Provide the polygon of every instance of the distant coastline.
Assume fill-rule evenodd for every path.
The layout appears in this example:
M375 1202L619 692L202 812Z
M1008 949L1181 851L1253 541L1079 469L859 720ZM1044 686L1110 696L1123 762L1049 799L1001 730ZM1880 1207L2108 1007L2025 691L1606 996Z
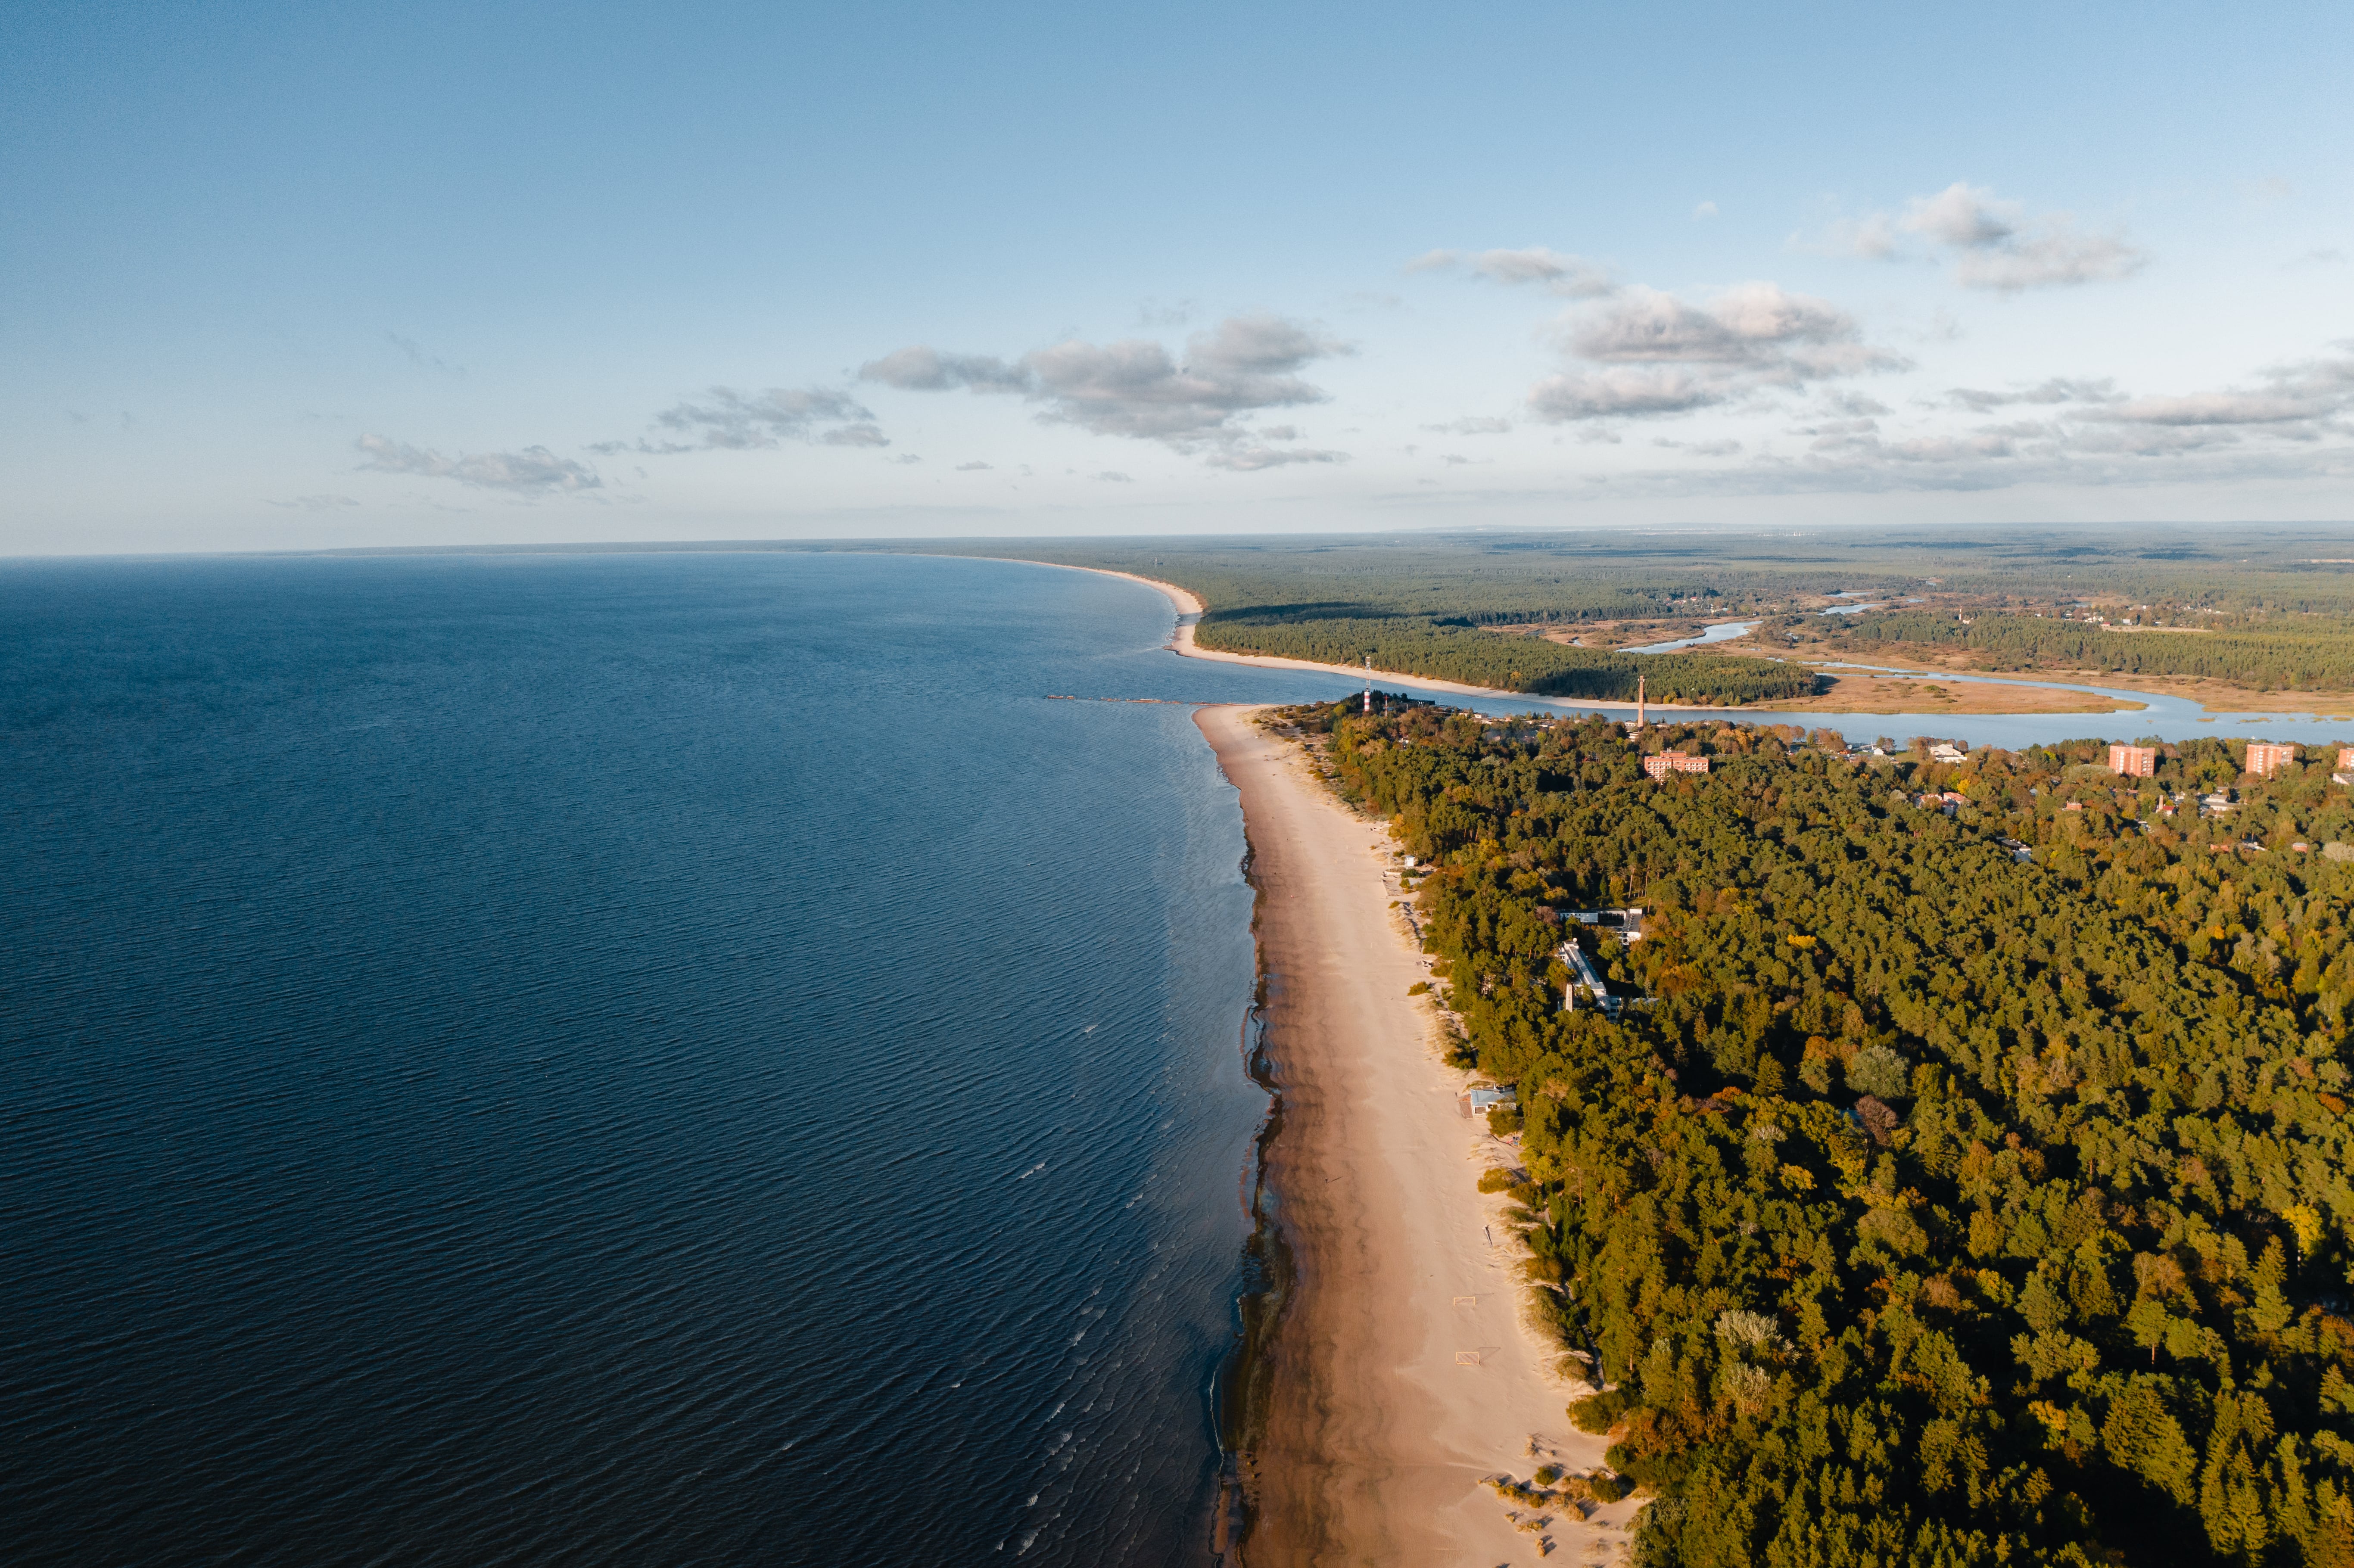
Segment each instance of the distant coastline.
M1366 673L1363 667L1325 663L1270 655L1240 654L1199 647L1194 628L1208 608L1196 595L1176 584L1126 572L1020 557L986 557L1099 575L1143 584L1162 593L1175 608L1179 619L1166 647L1182 656L1213 662L1361 678ZM1484 687L1374 667L1373 674L1409 683L1416 689L1538 705L1564 711L1631 712L1635 704L1571 701L1497 688ZM1661 713L1723 711L1706 707L1678 705L1654 702L1648 705L1650 710Z

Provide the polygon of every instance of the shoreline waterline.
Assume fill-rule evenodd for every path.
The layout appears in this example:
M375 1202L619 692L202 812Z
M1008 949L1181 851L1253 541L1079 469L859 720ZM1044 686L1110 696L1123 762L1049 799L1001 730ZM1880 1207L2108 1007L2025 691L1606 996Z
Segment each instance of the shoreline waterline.
M1388 826L1352 810L1320 775L1306 747L1266 726L1263 705L1203 705L1194 718L1239 796L1247 828L1265 1027L1259 1044L1280 1117L1261 1148L1262 1218L1290 1259L1289 1287L1265 1337L1252 1416L1265 1415L1252 1449L1233 1467L1250 1505L1239 1557L1254 1568L1329 1562L1494 1564L1528 1547L1483 1479L1530 1464L1531 1442L1584 1469L1601 1462L1605 1441L1572 1429L1565 1408L1582 1389L1563 1368L1563 1351L1530 1319L1507 1198L1477 1191L1479 1171L1513 1163L1514 1152L1458 1108L1465 1075L1445 1060L1446 1036L1430 1001L1411 992L1430 972L1402 907ZM1556 1527L1563 1546L1617 1541L1632 1501L1591 1524Z

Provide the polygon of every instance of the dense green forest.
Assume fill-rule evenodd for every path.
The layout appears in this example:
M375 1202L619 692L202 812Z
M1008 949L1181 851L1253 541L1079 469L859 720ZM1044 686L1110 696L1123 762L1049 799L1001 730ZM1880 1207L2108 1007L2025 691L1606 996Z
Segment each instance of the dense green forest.
M2300 621L2258 630L2238 627L2214 631L2111 630L2089 622L2017 615L1981 615L1965 622L1953 615L1902 611L1855 618L1839 641L1861 651L1880 643L1927 644L1968 650L1977 667L1992 670L2094 670L2142 675L2215 678L2259 689L2354 690L2354 628L2334 622L2310 627Z
M2344 1044L2354 997L2354 808L2318 763L2268 782L2241 778L2232 743L2168 747L2156 780L2119 780L2097 766L2097 745L1859 764L1789 728L1658 727L1638 737L1602 721L1498 726L1422 706L1395 718L1354 716L1344 705L1294 713L1327 733L1342 788L1393 818L1405 848L1439 863L1419 896L1425 929L1479 1067L1521 1089L1525 1227L1541 1298L1607 1391L1572 1410L1651 1499L1638 1522L1637 1560L1654 1568L1908 1563L2354 1564L2354 1207ZM1561 1009L1560 909L1630 903L1648 909L1644 940L1601 953L1616 983L1653 999L1617 1019ZM1646 782L1638 758L1670 743L1712 755L1711 774ZM2167 810L2178 790L2238 788L2228 817ZM1962 797L1950 812L1913 803L1928 790Z
M1813 695L1821 682L1814 673L1794 664L1755 658L1681 654L1638 655L1574 648L1535 637L1508 636L1415 618L1374 616L1292 620L1249 610L1209 613L1198 625L1195 637L1202 647L1352 665L1370 656L1376 670L1538 694L1633 703L1640 675L1650 701L1729 706Z

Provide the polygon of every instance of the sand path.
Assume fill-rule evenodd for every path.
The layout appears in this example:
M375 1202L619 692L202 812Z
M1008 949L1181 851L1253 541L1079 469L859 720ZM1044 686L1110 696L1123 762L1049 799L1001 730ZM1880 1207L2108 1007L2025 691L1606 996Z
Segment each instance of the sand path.
M1402 912L1387 829L1350 810L1314 773L1301 747L1253 722L1264 708L1205 707L1197 720L1241 797L1261 901L1258 937L1269 983L1267 1046L1283 1104L1283 1127L1268 1150L1267 1178L1297 1270L1294 1298L1273 1340L1268 1425L1256 1457L1257 1518L1243 1556L1251 1568L1314 1564L1538 1564L1538 1537L1516 1531L1482 1478L1506 1470L1524 1480L1536 1467L1530 1442L1582 1471L1600 1462L1604 1441L1574 1432L1564 1408L1578 1389L1556 1372L1554 1351L1522 1319L1522 1248L1503 1222L1504 1200L1477 1192L1478 1173L1514 1154L1458 1108L1465 1075L1443 1064L1436 1012L1406 991L1427 973ZM1555 1522L1553 1562L1593 1561L1596 1545L1614 1556L1637 1503L1628 1499L1590 1524Z

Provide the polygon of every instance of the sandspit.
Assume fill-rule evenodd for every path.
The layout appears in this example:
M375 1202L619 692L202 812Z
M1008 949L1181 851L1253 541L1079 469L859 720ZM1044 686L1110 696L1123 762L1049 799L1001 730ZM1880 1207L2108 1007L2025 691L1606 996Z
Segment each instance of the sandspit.
M1261 727L1265 709L1212 705L1197 720L1241 798L1260 902L1257 938L1267 989L1266 1047L1284 1115L1267 1152L1267 1177L1295 1269L1292 1297L1269 1347L1267 1422L1248 1466L1256 1518L1242 1554L1249 1568L1314 1564L1537 1564L1540 1536L1518 1530L1483 1478L1507 1472L1522 1479L1548 1461L1583 1471L1601 1462L1604 1440L1575 1432L1564 1412L1579 1387L1561 1373L1557 1348L1523 1319L1522 1249L1504 1222L1505 1200L1477 1192L1478 1174L1514 1155L1458 1107L1466 1075L1444 1063L1437 1014L1408 990L1428 975L1399 906L1387 829L1351 810L1317 775L1302 746ZM1598 1542L1621 1543L1631 1499L1586 1523L1556 1520L1548 1530L1556 1561L1580 1559Z

